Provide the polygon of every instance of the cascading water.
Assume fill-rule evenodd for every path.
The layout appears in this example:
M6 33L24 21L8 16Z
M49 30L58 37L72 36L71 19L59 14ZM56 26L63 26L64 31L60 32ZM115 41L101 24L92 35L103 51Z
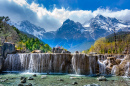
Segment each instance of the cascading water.
M127 62L126 67L125 76L130 76L130 62Z
M98 60L99 68L99 73L102 74L106 74L106 64L105 66L106 60L102 61Z
M76 74L80 74L80 68L81 70L80 65L80 59L83 59L81 58L80 58L80 54L74 54L72 58L72 63L73 69L75 73Z
M88 56L89 58L89 74L91 75L95 74L98 68L97 69L98 64L98 60L97 62L98 58L97 56Z
M117 74L118 76L119 70L119 69L117 65L114 65L112 68L111 73L112 75L116 75Z
M119 69L116 65L118 64L113 65L113 66L109 65L110 61L109 62L107 58L106 60L106 56L102 57L99 58L98 56L94 55L95 56L91 55L89 56L85 54L60 54L38 53L25 53L23 54L8 54L6 59L4 61L4 68L3 66L4 71L16 71L31 72L48 73L68 73L83 74L88 75L88 74L92 75L98 73L103 74L107 74L106 68L111 68L108 66L112 66L111 67L112 70L110 70L111 74L117 74L117 70ZM128 75L128 74L130 70L130 61L126 66L125 74ZM128 61L124 59L120 64L126 64L125 61ZM107 67L106 66L107 64Z
M47 73L50 72L59 73L64 72L62 73L69 72L69 69L71 69L70 67L71 63L70 65L71 62L69 62L69 59L71 59L70 55L66 54L47 54L43 53L37 54L38 53L33 53L31 54L8 54L7 57L4 62L4 70L7 71L19 71L34 72L42 72L40 73L47 72Z

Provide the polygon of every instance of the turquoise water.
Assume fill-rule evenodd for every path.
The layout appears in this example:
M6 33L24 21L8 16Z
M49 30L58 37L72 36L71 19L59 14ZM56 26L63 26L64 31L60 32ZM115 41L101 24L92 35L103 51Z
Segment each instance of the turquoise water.
M125 80L127 79L124 78L119 76L106 76L106 77L108 81L98 81L97 79L99 76L94 77L90 76L81 75L67 74L59 74L45 75L47 76L43 79L41 79L41 76L45 74L37 74L36 73L37 77L33 77L33 74L27 73L2 73L1 75L0 73L1 80L0 78L0 84L6 86L18 86L18 84L19 84L21 80L20 81L20 77L24 77L29 78L27 77L32 77L35 79L33 80L27 80L26 83L22 84L24 85L28 85L26 84L30 83L34 86L83 86L89 84L94 84L92 83L98 84L102 86L130 86L129 82L128 80L130 79ZM72 85L73 82L77 82L79 84L73 85ZM1 82L2 80L6 80L4 79L9 79L4 82ZM64 81L59 81L57 80L61 79Z

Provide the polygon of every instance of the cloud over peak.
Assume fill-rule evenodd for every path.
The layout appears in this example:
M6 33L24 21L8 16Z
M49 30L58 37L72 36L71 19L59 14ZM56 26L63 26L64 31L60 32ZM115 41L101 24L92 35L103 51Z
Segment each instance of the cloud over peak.
M124 20L130 20L130 10L128 9L115 11L111 10L110 11L107 7L106 9L100 8L96 8L98 9L93 11L91 10L72 10L66 9L63 7L59 9L55 7L55 5L54 4L54 9L52 11L48 10L44 6L37 3L33 2L30 4L26 1L28 0L4 0L0 1L0 16L8 16L10 17L12 21L16 22L26 20L30 21L30 22L46 29L46 31L53 31L58 29L67 18L68 20L68 18L75 21L75 22L79 22L83 24L83 23L88 21L92 18L100 14L107 17L114 17L118 19Z

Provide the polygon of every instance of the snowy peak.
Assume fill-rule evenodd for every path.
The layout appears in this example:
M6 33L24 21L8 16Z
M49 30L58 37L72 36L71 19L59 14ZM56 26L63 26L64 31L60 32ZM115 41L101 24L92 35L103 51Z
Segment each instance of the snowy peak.
M97 15L96 17L91 19L90 22L90 27L94 29L103 29L109 31L113 31L113 27L114 28L118 31L119 30L125 30L126 26L127 28L127 23L121 20L119 20L115 18L105 17L101 15Z
M25 21L21 21L21 22L14 23L10 21L8 23L11 25L13 25L21 31L31 34L41 39L43 35L43 33L47 32L45 30L45 29L35 25L26 20Z
M84 27L82 26L83 25L78 22L75 22L69 19L67 19L67 20L63 22L63 25L56 31L76 31L74 30L80 31L84 29Z
M29 29L33 28L33 30L41 31L45 32L45 29L35 25L26 20L24 22L23 20L20 24L21 27L27 27L27 29Z

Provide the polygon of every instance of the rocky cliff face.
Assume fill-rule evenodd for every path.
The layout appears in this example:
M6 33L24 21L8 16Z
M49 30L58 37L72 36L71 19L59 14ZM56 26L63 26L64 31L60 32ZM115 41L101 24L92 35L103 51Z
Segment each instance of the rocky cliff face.
M0 71L2 71L4 64L3 66L4 60L5 58L6 60L7 54L15 53L15 44L9 43L11 42L6 42L6 44L5 42L3 46L0 46Z
M130 55L108 55L110 56L106 55L108 56L101 55L100 57L99 55L100 68L102 69L103 67L104 74L110 74L122 76L130 76Z
M14 44L10 42L5 42L3 46L2 47L2 55L5 59L6 58L8 53L9 54L15 53L15 44Z

